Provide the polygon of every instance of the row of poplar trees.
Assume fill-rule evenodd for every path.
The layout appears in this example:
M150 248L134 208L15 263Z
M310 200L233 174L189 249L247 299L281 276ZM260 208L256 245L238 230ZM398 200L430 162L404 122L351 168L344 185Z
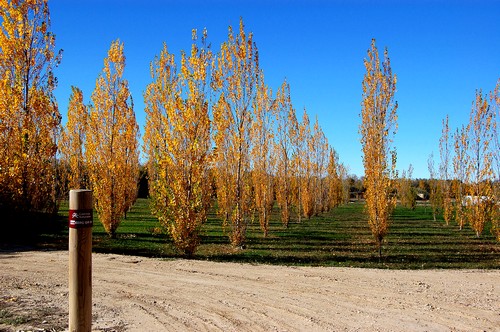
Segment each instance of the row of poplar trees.
M345 200L341 178L346 177L346 169L339 161L336 152L330 147L317 119L312 128L306 111L299 122L291 101L289 84L285 81L275 93L265 84L263 71L259 66L258 51L252 35L245 32L242 20L236 34L229 27L228 38L215 56L206 42L207 32L199 39L193 29L193 43L189 53L182 52L179 64L165 46L151 64L152 83L148 85L144 94L146 117L144 148L147 157L152 211L168 229L177 248L185 254L192 254L199 243L199 229L206 219L209 207L214 204L228 229L230 241L237 248L245 243L247 226L252 219L258 218L264 237L268 235L270 218L275 202L279 206L282 224L287 227L294 212L298 219L326 211Z
M454 133L450 132L448 115L443 122L442 135L439 142L440 154L440 163L437 171L434 165L433 154L428 158L428 167L430 174L430 200L435 221L437 213L441 213L447 224L454 218L461 229L468 223L479 238L488 222L492 232L500 241L500 144L498 130L500 115L500 78L494 90L488 94L483 94L481 90L477 91L471 109L468 123L457 129ZM396 168L396 152L392 145L397 128L397 112L398 104L394 100L397 78L392 71L386 48L383 59L379 58L374 39L364 62L366 70L362 85L363 89L362 108L360 129L365 175L363 183L365 187L366 210L370 227L381 256L382 242L388 231L389 219L396 204L397 192L403 206L415 208L415 194L411 186L412 166L399 177Z
M69 103L67 124L62 133L59 145L62 173L63 193L70 189L89 188L93 189L94 206L107 233L112 237L116 237L116 231L123 217L132 206L137 197L139 169L139 129L136 121L131 94L128 88L128 82L123 77L125 62L123 44L118 41L113 41L105 59L102 72L96 80L96 85L91 97L90 105L85 105L82 91L73 86Z
M299 220L327 210L348 199L348 191L342 184L347 172L316 121L312 127L306 111L299 122L291 101L289 84L284 82L275 93L265 84L264 75L259 65L258 51L251 34L246 34L241 21L237 35L230 27L227 39L215 57L206 43L206 30L199 43L195 30L190 53L182 52L179 65L165 47L151 64L151 81L144 94L147 118L143 147L147 157L153 212L168 229L178 250L191 255L199 242L198 233L211 205L215 204L226 225L230 227L230 239L233 245L240 246L245 242L246 229L250 220L257 215L265 236L268 232L270 215L275 203L279 206L282 223L287 226L294 213ZM128 83L123 77L125 62L123 44L118 41L112 43L88 105L84 103L83 92L74 86L70 99L66 129L61 129L61 118L53 92L58 82L52 72L60 64L61 52L55 52L55 37L50 31L50 18L47 0L0 1L2 24L0 36L0 117L0 183L0 209L35 212L57 212L57 193L72 188L93 188L96 209L107 232L114 237L120 221L136 198L139 161L138 130ZM381 63L374 40L365 63L367 71L363 84L362 124L360 128L364 155L366 195L370 226L379 246L387 231L387 219L394 203L389 194L391 183L390 170L394 168L395 156L388 162L393 132L396 126L395 81L386 52Z
M235 246L244 245L248 223L258 217L264 235L268 235L270 215L277 202L283 226L287 226L293 217L300 220L325 211L348 200L348 190L345 186L346 170L329 144L317 120L311 125L306 111L299 121L290 97L290 86L286 81L274 92L266 85L252 34L247 34L241 21L236 35L230 27L228 37L215 55L207 44L207 32L199 40L194 30L191 52L182 52L178 63L165 46L151 64L151 81L144 93L146 124L143 148L147 158L152 211L167 228L177 248L185 254L193 254L199 242L198 233L210 207L214 205L229 229L230 242ZM136 199L139 168L139 131L127 80L123 78L125 59L123 44L118 41L112 43L87 105L81 90L73 86L68 109L68 123L62 131L60 114L53 92L58 82L52 72L60 63L62 53L55 50L55 37L51 31L47 0L1 0L0 5L0 202L0 213L56 213L60 194L70 188L93 188L96 209L107 232L113 237L121 220ZM498 139L499 84L489 96L477 92L468 124L450 134L447 118L443 123L439 170L435 171L432 158L428 160L431 177L431 200L435 214L441 210L447 223L454 217L461 227L469 223L479 236L487 222L491 221L493 230L500 239L498 202L500 177L500 145ZM361 124L359 129L363 151L365 198L369 224L381 255L382 242L388 230L388 221L396 202L394 191L397 186L396 151L391 147L397 128L396 76L392 72L387 48L381 60L374 39L364 61L366 71L362 85ZM412 167L400 182L400 191L405 192Z
M306 111L301 122L298 122L291 102L289 85L285 82L274 96L264 82L263 74L259 66L256 46L240 22L239 33L235 36L230 28L227 42L223 43L216 62L206 42L206 30L199 43L195 29L190 54L182 52L180 64L175 63L174 55L169 53L166 44L151 64L151 81L144 94L146 117L144 148L146 155L153 214L167 227L176 247L185 254L193 254L199 242L198 233L214 201L225 225L230 227L229 237L233 246L240 246L245 242L246 228L251 219L257 214L264 235L268 235L270 215L276 200L280 208L283 225L288 226L293 206L298 216L310 217L339 204L344 200L342 178L346 172L333 149L329 147L327 140L317 121L312 129ZM61 159L69 168L69 186L73 188L90 186L94 191L97 212L108 233L113 236L124 214L134 201L138 174L137 129L127 83L122 77L124 64L123 45L117 41L112 44L104 63L103 73L98 79L88 107L84 105L82 92L75 87L70 100L67 125L61 140Z
M246 34L241 21L238 33L229 28L228 38L215 57L206 42L206 30L200 41L193 30L193 43L189 53L182 52L179 64L165 46L151 64L151 82L144 91L145 110L147 115L144 142L153 212L168 229L178 249L183 253L192 254L199 242L198 231L206 219L209 207L215 204L226 225L230 226L230 239L233 245L240 246L245 242L246 228L251 219L257 215L264 234L268 234L270 214L276 201L279 206L283 224L288 226L293 212L300 218L323 212L347 199L341 180L346 176L346 170L331 147L317 121L311 126L307 113L298 121L291 101L289 84L285 82L274 94L265 83L263 73L259 66L258 51L251 34ZM12 212L55 213L58 208L58 198L70 188L91 188L94 193L95 208L108 234L114 237L121 220L136 199L139 170L139 131L127 80L123 78L125 63L124 46L119 40L112 42L88 104L79 88L73 86L68 107L68 119L65 129L61 125L61 117L53 92L58 82L52 72L60 64L62 53L55 50L55 36L50 30L49 8L46 0L20 0L16 1L0 1L1 28L0 37L0 210Z
M477 90L471 109L468 123L457 128L454 132L450 131L448 115L442 122L442 133L439 143L439 156L440 162L436 171L432 154L428 160L428 168L430 173L431 183L430 201L433 209L434 219L438 213L442 213L444 221L448 224L452 219L456 221L461 230L467 225L471 227L479 238L486 225L490 223L492 232L500 241L500 144L498 130L500 115L500 78L494 90L488 94L484 94L481 90Z
M58 200L65 189L90 187L94 190L95 206L108 233L114 236L119 220L135 199L137 190L138 159L138 131L127 81L122 78L125 62L122 44L116 42L112 44L104 63L104 69L97 79L90 105L84 105L82 92L77 88L73 88L68 111L68 122L64 131L61 126L61 117L53 92L57 84L53 71L61 63L62 51L55 51L55 36L50 30L49 6L47 0L0 1L1 28L0 34L0 211L5 215L27 216L31 219L42 214L55 214L58 209Z

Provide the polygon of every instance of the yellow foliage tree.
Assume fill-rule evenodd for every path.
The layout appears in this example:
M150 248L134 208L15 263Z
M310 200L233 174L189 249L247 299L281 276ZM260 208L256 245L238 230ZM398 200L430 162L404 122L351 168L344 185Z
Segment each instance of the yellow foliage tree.
M0 1L1 28L0 33L0 196L0 210L24 212L49 212L53 213L57 211L56 188L56 163L57 141L60 131L60 115L53 93L57 83L52 71L60 63L62 52L55 53L55 36L50 31L50 18L47 0Z
M493 207L494 209L493 188L494 175L492 166L493 154L490 146L493 142L494 113L488 102L488 98L484 96L481 91L477 91L470 115L468 136L469 160L467 171L467 195L473 199L466 204L467 210L467 218L477 237L480 236L487 221L491 220Z
M441 201L442 205L443 217L447 225L451 219L453 214L453 206L451 196L452 196L452 192L450 184L450 170L449 172L451 155L450 140L449 119L448 114L442 122L442 134L439 142L440 156L441 160L439 166L439 171L441 180L439 183L440 196L443 197Z
M467 218L463 204L463 198L466 194L466 183L468 175L469 161L469 157L467 153L469 144L468 137L469 126L462 126L461 130L457 129L454 138L454 145L453 168L454 172L453 189L456 202L455 203L455 219L459 226L461 231L467 222Z
M364 60L366 71L362 85L363 89L360 132L363 151L363 161L365 172L364 184L366 188L366 210L368 214L368 222L377 245L380 257L382 253L382 242L388 230L389 218L395 204L395 198L391 197L392 181L396 159L395 149L391 151L391 144L397 128L397 116L396 111L399 105L393 101L396 88L396 76L392 72L387 48L384 53L384 61L380 63L377 49L373 38L368 54L368 58Z
M273 142L274 138L273 128L274 124L274 109L275 103L272 97L272 92L264 83L264 77L261 72L259 79L256 97L254 107L254 113L255 117L252 126L252 159L253 169L252 173L253 177L255 208L258 213L260 226L266 238L268 234L270 217L274 203L274 168L275 158L273 158L274 150Z
M66 173L63 177L67 182L65 185L66 189L83 189L88 187L88 176L86 170L84 155L84 147L87 128L88 114L87 108L83 100L83 93L78 87L72 87L72 93L70 97L68 108L67 121L66 125L62 132L59 147L61 158L60 158Z
M180 69L178 73L173 54L169 54L165 44L159 57L155 59L151 66L152 83L148 85L144 95L147 116L145 138L145 149L148 156L150 191L152 202L152 211L167 228L177 249L185 255L193 255L199 243L199 229L206 220L211 196L211 183L209 179L209 167L211 147L209 109L208 99L209 93L210 66L212 54L206 44L206 32L204 30L201 49L197 44L196 30L193 30L193 42L189 56L182 52Z
M229 221L231 226L230 240L234 247L242 247L246 239L246 231L253 207L250 158L251 144L252 108L255 102L260 71L257 48L253 40L252 34L245 34L243 21L240 19L239 32L235 37L231 27L229 27L228 40L222 44L218 55L213 74L212 81L217 100L213 108L214 138L216 147L215 160L215 167L217 183L217 196L219 212L224 216L225 222Z
M88 168L90 184L93 191L95 206L100 220L109 236L114 238L122 217L131 206L136 197L139 172L138 147L138 138L139 134L127 81L122 78L125 65L125 57L122 44L118 40L112 42L107 56L104 60L104 66L103 71L96 80L96 86L91 97L92 103L89 107L88 129L85 147L85 156Z
M330 148L328 160L328 165L327 169L328 173L328 195L327 208L330 209L339 206L344 203L343 182L344 170L341 168L343 167L339 161L338 153L332 148Z
M497 84L493 92L490 94L491 98L491 104L495 106L494 110L495 120L493 126L493 144L492 148L495 165L494 169L496 174L495 179L493 186L494 191L493 196L495 199L497 206L500 205L500 141L499 136L500 122L500 79L498 79ZM500 242L500 208L497 209L493 209L493 214L492 231Z
M311 182L312 186L311 191L313 202L313 214L318 215L327 210L327 202L328 192L325 179L326 180L329 144L326 137L319 124L318 118L316 116L310 143L311 155L312 177Z
M293 158L295 151L296 141L296 137L298 133L298 125L295 110L292 104L290 92L290 85L285 81L277 91L276 104L276 136L274 142L276 177L276 199L280 209L280 216L282 224L287 228L291 218L291 212L293 197L292 180L294 171ZM298 206L299 212L300 216L300 206Z
M314 173L313 154L313 138L311 133L309 117L305 109L304 112L303 117L299 127L299 136L304 143L300 149L298 149L296 154L299 159L299 174L300 178L299 187L300 192L299 199L299 204L301 204L304 218L310 219L314 213L315 195L316 188L314 186L313 171Z
M398 192L402 206L414 210L416 206L416 195L415 190L412 186L412 181L413 167L410 163L408 170L403 170L401 178L399 180L399 185Z
M291 156L292 158L289 170L290 176L291 203L295 209L298 222L301 223L304 211L303 210L302 200L305 175L307 164L307 159L306 161L308 150L308 143L307 138L301 136L303 134L301 125L297 120L294 115L290 133L292 150ZM303 112L306 112L305 107Z
M349 169L344 163L340 163L339 168L339 172L342 185L342 203L344 204L348 204L350 200L350 184L348 179L348 175Z
M435 169L434 162L434 157L432 153L428 159L428 168L430 177L429 182L430 187L429 198L433 215L433 220L436 221L436 216L442 205L442 197L440 187L440 183Z
M497 180L497 184L500 184L500 137L499 133L500 127L500 79L498 79L496 86L493 92L490 94L492 107L494 107L493 111L494 115L493 130L493 144L492 148L494 160L496 176ZM496 198L500 200L500 195Z

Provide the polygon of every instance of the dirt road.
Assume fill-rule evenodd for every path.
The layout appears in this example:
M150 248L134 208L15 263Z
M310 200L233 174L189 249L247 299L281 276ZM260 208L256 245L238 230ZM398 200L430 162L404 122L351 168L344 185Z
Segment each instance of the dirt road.
M454 270L395 271L367 269L288 267L252 265L185 260L164 261L139 257L93 254L93 330L100 331L500 331L500 271ZM68 277L68 252L29 252L0 253L0 331L17 331L21 330L58 331L67 329Z

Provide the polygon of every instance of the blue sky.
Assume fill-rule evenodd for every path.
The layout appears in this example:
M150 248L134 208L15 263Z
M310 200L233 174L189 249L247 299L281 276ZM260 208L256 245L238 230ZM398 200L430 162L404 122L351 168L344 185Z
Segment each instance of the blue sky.
M376 39L379 51L388 46L393 71L398 77L396 99L399 104L399 129L394 141L398 152L398 170L406 169L412 164L415 178L428 178L427 159L431 152L438 158L438 142L441 132L441 121L448 113L452 129L467 122L476 89L491 92L500 76L500 1L432 1L428 0L374 1L367 0L341 1L300 0L294 1L213 1L51 0L49 4L53 31L56 35L56 47L64 50L63 61L55 73L60 83L55 93L65 123L71 85L81 88L88 103L111 41L118 38L124 42L127 61L124 77L128 80L135 105L135 110L142 133L145 120L143 92L150 81L149 64L160 51L165 41L170 51L179 56L181 50L189 50L191 43L191 28L208 29L209 40L215 52L226 38L228 25L237 26L242 16L247 32L253 32L267 84L275 91L285 78L290 82L292 101L300 118L305 107L313 122L316 115L330 143L353 174L363 176L362 155L358 131L360 121L361 85L364 73L363 61L372 38Z

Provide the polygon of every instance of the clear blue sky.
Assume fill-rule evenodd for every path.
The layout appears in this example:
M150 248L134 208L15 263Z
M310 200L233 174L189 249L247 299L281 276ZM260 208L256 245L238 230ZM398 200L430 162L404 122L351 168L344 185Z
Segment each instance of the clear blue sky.
M275 91L286 77L291 86L292 101L300 117L305 106L312 120L317 116L330 143L353 174L363 175L363 170L358 130L360 120L361 84L364 73L363 61L372 38L376 38L379 51L388 46L393 71L398 77L396 99L399 104L399 130L394 140L398 153L398 170L406 169L412 164L415 178L428 178L427 159L432 151L437 158L442 119L449 113L451 127L455 128L467 121L476 89L493 90L500 75L500 1L432 1L428 0L356 1L306 1L211 1L55 0L50 0L52 30L56 35L56 47L64 50L63 61L55 73L60 83L55 93L65 123L71 84L82 88L87 104L111 42L118 38L124 42L127 61L125 75L135 102L135 110L142 133L145 120L143 92L150 81L149 65L166 41L170 51L179 56L181 49L188 50L191 44L191 28L208 29L209 39L215 52L226 38L228 25L237 27L241 16L249 33L253 31L267 83Z

